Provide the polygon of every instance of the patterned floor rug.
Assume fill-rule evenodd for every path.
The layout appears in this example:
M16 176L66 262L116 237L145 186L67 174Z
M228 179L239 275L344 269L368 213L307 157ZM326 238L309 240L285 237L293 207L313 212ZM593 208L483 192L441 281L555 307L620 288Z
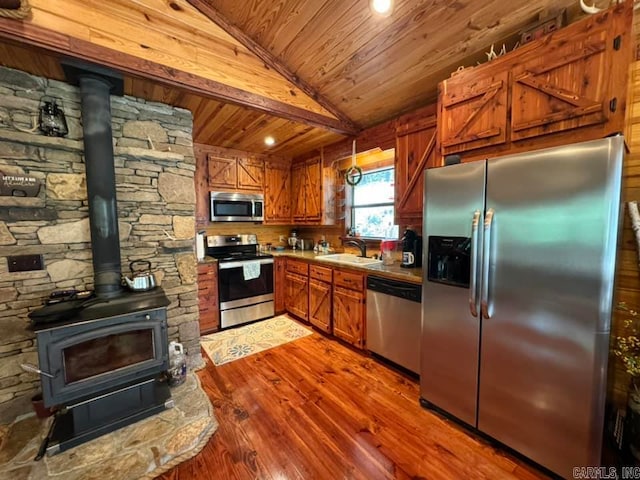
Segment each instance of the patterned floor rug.
M240 327L219 332L201 337L201 345L215 365L219 366L234 360L278 346L306 336L313 333L310 329L303 327L294 320L285 315L276 317Z

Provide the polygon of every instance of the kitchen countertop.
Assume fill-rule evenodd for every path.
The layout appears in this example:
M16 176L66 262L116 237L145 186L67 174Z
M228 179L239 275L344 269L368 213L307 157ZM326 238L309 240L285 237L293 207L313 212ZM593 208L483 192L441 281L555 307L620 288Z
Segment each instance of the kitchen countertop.
M348 265L341 263L317 260L323 254L317 254L312 251L299 251L285 250L283 251L271 251L270 253L277 257L283 256L291 258L296 258L307 261L310 261L319 265L358 270L366 273L418 284L422 284L422 277L423 273L422 268L402 268L399 262L396 262L392 265L383 265L381 264L373 266Z
M319 265L341 268L354 269L369 274L378 275L384 277L418 284L422 284L422 278L423 272L422 268L402 268L399 262L396 262L392 265L380 265L371 266L349 265L341 263L317 260L323 254L317 254L312 251L287 250L277 251L272 250L270 253L275 257L284 257L295 258L306 261L309 261ZM217 263L217 260L206 255L205 258L198 261L198 265Z

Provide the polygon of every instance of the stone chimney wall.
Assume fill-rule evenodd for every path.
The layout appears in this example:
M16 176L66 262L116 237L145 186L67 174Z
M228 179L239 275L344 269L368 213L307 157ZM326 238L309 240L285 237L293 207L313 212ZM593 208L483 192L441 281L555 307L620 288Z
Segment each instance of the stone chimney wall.
M33 76L17 70L0 67L0 171L5 175L27 175L36 178L42 183L37 197L0 196L0 356L0 422L11 420L30 406L30 397L40 389L39 376L22 370L20 363L37 364L37 350L27 314L42 304L52 291L64 289L93 289L93 274L82 136L79 89L66 83ZM171 301L168 311L169 338L181 341L189 352L192 366L201 363L199 343L197 277L194 243L195 228L194 157L192 141L192 114L187 110L126 96L111 97L112 121L115 151L115 166L122 266L123 274L130 277L129 264L132 260L145 259L151 261L152 270ZM62 138L46 136L34 127L44 95L55 98L65 112L70 134ZM7 256L42 254L43 270L9 273Z

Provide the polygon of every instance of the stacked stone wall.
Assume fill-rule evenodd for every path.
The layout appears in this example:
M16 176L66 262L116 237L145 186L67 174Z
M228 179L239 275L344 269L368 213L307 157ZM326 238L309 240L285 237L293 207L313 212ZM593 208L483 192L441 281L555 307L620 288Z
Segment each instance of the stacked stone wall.
M31 396L39 390L39 377L20 368L21 363L37 364L35 336L30 329L29 312L41 306L52 291L63 289L93 289L93 273L83 148L79 90L73 85L34 76L15 70L0 67L0 173L35 176L42 185L37 197L0 196L0 351L0 422L21 413ZM194 177L195 161L192 144L192 114L186 110L126 96L111 98L112 122L115 156L116 185L123 275L130 275L129 263L134 260L149 260L156 277L172 302L168 310L169 336L182 342L190 352L192 365L200 363L196 262L194 253L195 211ZM64 111L70 133L63 138L45 136L33 126L45 96L55 98ZM9 273L7 256L42 254L43 270Z

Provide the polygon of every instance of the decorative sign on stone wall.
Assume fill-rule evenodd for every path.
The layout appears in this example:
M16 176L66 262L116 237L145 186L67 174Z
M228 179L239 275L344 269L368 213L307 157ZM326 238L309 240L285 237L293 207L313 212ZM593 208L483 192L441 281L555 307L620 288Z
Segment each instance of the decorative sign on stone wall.
M0 196L34 197L38 195L41 184L37 178L25 175L18 175L14 174L10 175L6 175L0 170Z

